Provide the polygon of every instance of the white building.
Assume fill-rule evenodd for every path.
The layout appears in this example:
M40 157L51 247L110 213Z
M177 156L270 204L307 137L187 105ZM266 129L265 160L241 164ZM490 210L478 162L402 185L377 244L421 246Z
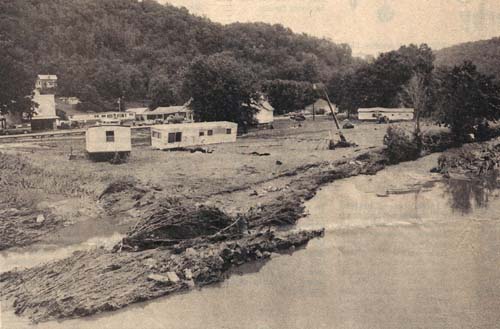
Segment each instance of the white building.
M177 106L159 107L151 111L144 112L143 114L146 120L159 120L163 122L167 122L175 118L183 119L185 121L193 121L193 111L187 106L183 105L181 106Z
M254 116L255 120L256 120L258 125L268 125L273 123L274 119L274 109L270 103L266 100L262 100L257 104L251 104L251 107L257 110L257 111Z
M130 108L125 111L128 113L133 113L136 121L145 121L146 119L146 115L144 114L150 110L146 107L141 107L139 108Z
M42 94L36 89L33 97L33 101L39 105L35 110L32 116L31 121L31 129L34 131L47 130L51 130L56 129L56 120L59 119L56 113L55 96L52 94Z
M99 126L93 126L88 128L86 132L86 151L90 158L98 160L99 159L106 159L115 156L115 154L122 156L129 156L132 147L131 142L131 128L126 126L114 125L101 125Z
M373 108L362 108L358 109L358 119L365 121L378 121L380 117L385 118L389 121L410 121L414 119L414 108L389 108L375 107Z
M131 122L135 120L135 114L128 112L100 112L98 113L86 113L70 115L69 114L68 118L71 123L77 123L81 125L94 125L99 123L103 123L116 122L117 124Z
M191 123L173 124L157 125L151 127L151 135L152 147L158 149L167 149L215 144L220 143L235 142L237 134L237 123L223 121L221 122L207 122Z
M35 84L35 88L43 93L47 90L52 90L57 88L57 79L58 79L56 75L38 75Z

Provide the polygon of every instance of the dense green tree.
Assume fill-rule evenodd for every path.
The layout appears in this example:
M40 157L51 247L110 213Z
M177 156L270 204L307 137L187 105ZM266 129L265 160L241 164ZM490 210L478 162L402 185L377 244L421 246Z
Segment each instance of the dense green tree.
M131 100L161 95L163 91L176 93L177 88L175 77L179 69L186 67L197 56L208 56L222 52L228 52L240 62L249 68L260 80L288 79L313 82L318 80L325 81L342 67L350 65L353 60L350 47L344 44L338 45L328 40L295 33L283 26L260 23L239 23L223 25L192 15L184 8L179 8L169 5L162 5L152 0L139 1L135 0L18 0L14 1L0 1L0 31L9 35L11 41L24 51L23 64L37 73L58 74L58 93L62 96L75 96L86 84L94 87L101 99L107 102L113 102L122 95ZM159 87L158 72L162 72L170 82L170 86Z
M9 42L0 42L0 114L16 114L20 116L24 113L31 115L36 106L32 99L34 84L34 76L21 62L22 52Z
M307 105L315 101L315 92L310 82L301 82L290 80L273 80L271 81L267 81L263 86L263 90L268 97L270 103L276 111L276 114L282 114L302 109Z
M460 66L456 66L443 75L441 83L440 96L440 104L442 121L450 127L457 140L461 141L465 140L468 134L475 133L478 126L483 124L485 120L492 121L497 121L500 117L500 90L498 85L493 81L493 77L484 75L478 72L476 66L467 60Z
M226 54L217 54L212 56L198 58L192 64L186 74L183 87L185 91L192 99L190 107L194 110L195 119L202 121L229 121L237 123L240 127L245 128L254 123L254 115L256 111L250 105L258 101L259 97L257 84L255 75L249 70L239 63L232 57Z
M380 54L378 58L371 63L367 63L359 65L353 70L348 70L343 73L334 75L328 83L328 88L334 101L339 105L341 109L346 110L350 113L354 113L359 107L394 107L400 105L401 98L401 94L411 78L417 75L423 77L426 85L430 84L430 77L433 70L433 61L434 57L431 49L427 45L423 44L419 46L414 45L404 46L397 50Z

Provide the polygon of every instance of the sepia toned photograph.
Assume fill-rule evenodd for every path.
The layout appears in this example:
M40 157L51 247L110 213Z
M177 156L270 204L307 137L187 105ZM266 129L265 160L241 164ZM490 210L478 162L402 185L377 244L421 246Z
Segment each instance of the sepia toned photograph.
M489 0L0 0L0 329L500 329L500 1Z

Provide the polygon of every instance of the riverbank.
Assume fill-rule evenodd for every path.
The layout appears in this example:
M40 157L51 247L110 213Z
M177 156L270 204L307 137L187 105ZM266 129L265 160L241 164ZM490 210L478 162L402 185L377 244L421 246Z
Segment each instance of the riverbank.
M382 149L369 146L370 150L363 152L358 149L350 149L352 156L340 160L316 162L284 171L272 178L230 190L225 189L208 196L203 204L198 204L199 198L183 200L180 208L162 195L162 188L128 182L99 196L101 204L108 209L120 209L120 213L131 215L132 209L135 218L139 218L139 224L151 222L153 218L164 218L166 214L159 211L166 202L170 211L186 212L185 206L195 218L203 209L222 203L227 206L214 208L221 212L217 218L227 215L227 220L214 231L208 230L189 235L180 241L172 241L172 237L159 239L154 229L140 239L149 240L147 245L136 244L130 239L136 232L132 229L122 243L112 252L108 250L98 250L78 252L69 258L30 269L1 274L2 298L13 301L16 312L37 321L83 316L121 308L129 304L224 280L229 269L233 266L269 257L271 252L283 251L303 245L312 238L321 235L322 231L310 231L291 232L283 231L304 215L303 202L311 198L321 186L338 179L364 174L373 174L384 168L388 161ZM246 231L220 231L242 219L246 222ZM235 200L244 200L231 207ZM181 220L178 228L185 229Z

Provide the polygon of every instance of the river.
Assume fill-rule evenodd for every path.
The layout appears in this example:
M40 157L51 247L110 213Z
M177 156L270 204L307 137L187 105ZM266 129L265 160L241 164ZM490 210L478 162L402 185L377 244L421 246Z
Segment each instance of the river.
M148 328L243 328L247 329L288 328L497 328L500 320L500 197L492 182L442 181L440 176L429 174L430 168L436 164L437 154L416 161L388 168L374 176L360 176L338 181L322 189L307 205L309 215L298 223L299 229L326 228L325 238L312 240L306 248L298 250L291 255L278 255L262 267L246 267L221 284L187 293L138 304L116 312L81 319L44 323L33 327L4 308L2 318L3 328L68 328L83 329Z

